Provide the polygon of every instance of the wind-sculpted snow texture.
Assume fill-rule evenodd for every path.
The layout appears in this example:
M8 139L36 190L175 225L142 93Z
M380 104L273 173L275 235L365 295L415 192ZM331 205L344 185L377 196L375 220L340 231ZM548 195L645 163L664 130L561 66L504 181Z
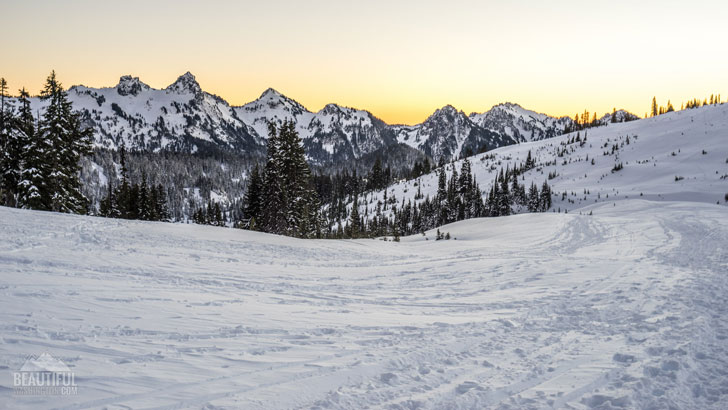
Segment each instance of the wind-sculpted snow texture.
M159 409L208 408L284 409L289 408L481 409L564 408L724 409L728 404L728 254L728 214L723 206L691 202L657 202L632 199L586 207L593 215L547 213L469 220L440 228L457 239L435 242L433 232L404 238L398 243L375 240L337 241L300 240L238 230L191 225L125 221L0 208L0 404L0 408L26 409L149 408ZM78 396L14 397L11 373L21 368L25 357L47 352L63 361L75 374Z

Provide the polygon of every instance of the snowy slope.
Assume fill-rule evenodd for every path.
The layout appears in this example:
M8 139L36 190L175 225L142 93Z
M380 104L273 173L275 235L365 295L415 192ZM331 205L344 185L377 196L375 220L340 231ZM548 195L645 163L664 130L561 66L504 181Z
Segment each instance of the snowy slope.
M401 409L640 408L724 409L728 401L728 353L724 347L728 332L728 253L728 212L721 206L697 203L632 200L589 206L595 215L531 214L464 221L444 227L458 240L436 241L417 235L396 243L373 240L341 241L300 240L238 230L191 225L135 222L0 208L0 357L0 408L27 409L151 408L160 409L397 408ZM75 373L78 396L13 397L12 373L22 368L25 357L45 353L60 359Z
M590 204L633 198L657 200L676 200L726 204L724 198L728 190L728 104L669 113L651 118L593 128L578 133L581 139L586 136L586 143L573 142L577 133L571 133L545 140L508 146L471 157L473 174L486 196L499 170L524 163L530 150L538 166L525 173L519 182L527 187L534 182L540 187L550 173L558 175L548 181L556 195L553 199L554 211L575 210ZM437 170L416 180L403 181L388 187L388 198L395 198L400 205L403 200L416 202L414 198L419 188L424 196L435 197L437 190ZM377 201L384 199L383 190L368 194L361 203L360 214L365 215L375 208ZM459 172L462 160L445 166L449 176L454 166ZM612 172L613 168L621 162L623 170ZM616 143L617 149L611 150Z

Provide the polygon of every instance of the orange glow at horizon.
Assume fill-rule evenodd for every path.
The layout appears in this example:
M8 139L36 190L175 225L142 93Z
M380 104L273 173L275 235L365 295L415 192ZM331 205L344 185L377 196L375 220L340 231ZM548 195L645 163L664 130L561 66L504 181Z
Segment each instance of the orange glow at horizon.
M23 86L36 94L51 69L55 69L64 86L82 84L93 87L114 87L120 76L130 73L156 89L165 87L186 71L194 73L203 90L219 95L233 105L241 105L257 98L269 86L316 112L329 102L367 110L389 124L416 124L447 103L466 113L482 112L501 102L513 102L531 110L557 116L570 116L587 110L601 115L621 107L643 117L654 95L662 105L670 99L677 109L681 102L718 93L728 98L728 56L716 31L705 28L722 26L728 5L719 1L696 1L687 5L678 1L612 2L608 6L567 0L555 4L532 1L503 2L462 0L454 2L402 1L394 3L378 0L355 6L335 1L322 0L303 3L286 0L253 3L218 0L201 4L193 1L126 1L123 8L88 0L65 2L30 0L4 5L5 32L11 34L0 59L0 75L8 80L12 93Z

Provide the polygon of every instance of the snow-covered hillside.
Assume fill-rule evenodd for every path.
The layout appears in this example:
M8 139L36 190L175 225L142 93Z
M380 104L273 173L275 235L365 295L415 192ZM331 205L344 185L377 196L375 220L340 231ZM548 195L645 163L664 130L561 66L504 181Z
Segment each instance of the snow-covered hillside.
M434 233L403 238L400 243L371 240L341 241L300 240L239 230L191 225L126 221L0 208L0 402L0 408L27 409L153 408L157 409L322 408L472 409L477 408L655 408L724 409L728 400L728 353L725 348L728 335L728 212L721 206L691 202L660 202L631 199L617 204L596 204L583 209L594 214L530 214L465 221L443 227L458 240L434 241ZM22 368L26 356L46 353L58 358L75 374L77 396L15 397L12 373Z
M675 112L640 120L603 126L544 140L508 146L471 157L472 171L483 193L487 194L500 169L511 168L525 163L529 150L538 166L524 173L520 182L528 187L534 181L539 187L546 179L556 195L553 199L553 211L572 211L590 204L606 202L611 203L627 198L691 201L726 205L725 196L728 192L728 103ZM403 200L417 202L415 198L419 188L423 196L436 196L439 170L414 180L400 182L387 188L388 199L401 204ZM360 215L370 215L377 202L384 199L383 191L368 193L360 205ZM462 160L445 165L449 176L454 169L461 170Z

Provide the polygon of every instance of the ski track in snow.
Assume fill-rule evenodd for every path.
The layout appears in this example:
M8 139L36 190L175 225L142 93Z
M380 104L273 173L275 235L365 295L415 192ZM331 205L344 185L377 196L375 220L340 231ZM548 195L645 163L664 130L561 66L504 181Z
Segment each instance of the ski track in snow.
M728 215L722 206L695 203L629 200L591 206L595 216L545 213L463 221L443 227L458 240L434 241L434 233L403 238L401 244L374 240L338 241L299 240L243 231L200 226L123 221L0 208L0 408L47 408L70 409L109 408L177 409L182 408L289 408L456 409L589 408L720 409L728 407L728 263ZM12 390L12 373L21 367L25 356L44 352L60 358L75 372L79 395L70 397L15 397Z

